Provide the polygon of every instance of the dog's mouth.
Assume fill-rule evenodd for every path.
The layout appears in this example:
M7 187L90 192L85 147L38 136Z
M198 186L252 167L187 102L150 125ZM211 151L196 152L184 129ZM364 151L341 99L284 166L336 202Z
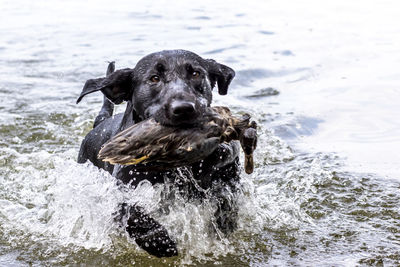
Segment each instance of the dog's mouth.
M162 125L167 126L185 128L190 128L195 127L200 125L204 122L205 108L195 103L187 101L173 101L159 109L154 115L154 119Z
M193 128L198 126L202 124L204 120L203 121L203 116L199 114L195 116L191 115L191 116L186 115L178 116L174 116L170 117L163 114L161 116L156 114L154 118L157 122L164 126L176 127L185 128Z

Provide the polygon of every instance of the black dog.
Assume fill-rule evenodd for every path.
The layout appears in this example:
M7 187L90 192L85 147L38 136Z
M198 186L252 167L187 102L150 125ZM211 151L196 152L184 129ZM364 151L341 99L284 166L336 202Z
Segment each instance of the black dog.
M162 124L167 125L190 127L202 118L206 107L210 106L212 99L212 89L217 83L219 94L223 95L227 94L228 86L236 73L230 68L209 59L204 59L192 52L181 50L173 50L150 54L139 61L134 69L122 69L114 72L114 63L110 63L105 78L92 79L87 81L77 103L87 94L100 90L105 96L102 108L94 123L94 128L87 135L83 141L79 153L78 162L83 163L89 160L98 167L106 170L122 182L135 186L141 181L146 179L153 183L162 183L167 179L177 179L176 170L172 169L167 172L138 172L134 166L113 165L103 162L97 158L98 153L103 144L116 134L137 122L152 117ZM239 178L238 152L239 148L237 141L219 145L211 155L203 161L184 168L186 173L192 177L198 188L210 189L219 206L215 214L217 225L223 232L227 233L235 228L235 220L236 208L232 199L225 196L221 190L214 188L228 188L232 192L236 191ZM128 218L126 230L141 248L158 257L177 255L176 243L168 236L166 229L144 212L140 207L123 205L122 211ZM114 104L119 104L124 101L128 102L125 113L112 117ZM197 190L195 195L200 196L202 191Z

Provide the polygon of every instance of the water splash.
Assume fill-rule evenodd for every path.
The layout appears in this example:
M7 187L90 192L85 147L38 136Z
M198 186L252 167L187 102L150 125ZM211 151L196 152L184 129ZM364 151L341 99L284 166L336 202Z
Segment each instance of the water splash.
M209 198L200 203L196 201L189 201L183 196L175 194L172 201L165 191L173 189L173 185L169 184L152 186L149 182L142 182L134 189L116 184L116 180L106 172L98 169L89 163L81 165L75 162L76 150L70 150L57 154L41 151L24 154L8 148L6 153L15 156L9 158L7 165L15 168L2 169L0 206L3 237L7 236L7 242L16 248L24 247L34 244L41 247L37 252L42 258L50 257L58 250L75 251L101 251L115 255L122 253L115 244L121 245L122 240L128 241L129 247L138 253L142 253L118 226L114 221L115 212L121 202L138 204L163 224L177 241L181 253L180 264L186 264L224 257L230 253L234 254L237 248L232 244L234 238L226 238L216 230L214 215L216 208L215 204ZM254 222L259 224L253 234L261 231L265 225L264 218L274 217L265 212L265 206L260 206L261 194L256 195L260 189L255 190L255 183L249 178L243 182L243 193L237 196L242 207L253 206L255 213L250 209L241 209L239 232L254 228ZM260 152L258 156L267 161L271 159L284 161L293 156L283 155L289 151L275 145L282 142L277 139L266 141L269 152L267 157ZM162 202L167 203L169 212L161 212L160 207ZM261 175L259 171L254 174L253 179ZM60 256L61 261L66 259ZM265 145L262 140L261 146Z

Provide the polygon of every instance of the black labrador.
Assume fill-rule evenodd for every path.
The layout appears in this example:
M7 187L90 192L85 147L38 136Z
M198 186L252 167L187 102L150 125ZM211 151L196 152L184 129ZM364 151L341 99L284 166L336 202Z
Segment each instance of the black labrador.
M212 154L200 162L179 169L180 175L177 175L177 169L172 169L165 172L151 172L136 170L134 166L111 165L98 159L97 155L103 144L116 134L135 123L152 117L162 124L167 125L189 127L201 119L205 111L206 107L210 106L212 99L212 90L217 83L219 94L223 95L227 94L228 86L236 74L232 69L211 59L204 59L194 53L183 50L172 50L153 53L141 59L133 69L128 68L114 71L114 62L109 64L106 77L88 80L85 84L77 103L86 95L100 90L105 96L102 108L94 123L93 129L89 132L82 142L78 158L78 163L83 163L89 160L95 165L108 171L120 181L133 186L146 179L152 183L162 183L167 180L181 186L183 181L178 181L183 172L191 178L192 186L184 188L190 191L192 196L203 197L207 194L211 194L216 201L218 207L215 213L216 224L223 233L229 233L235 228L237 209L234 199L226 194L226 188L230 192L238 191L239 173L239 163L238 158L239 146L237 141L218 145ZM127 217L126 230L139 246L151 254L160 257L178 255L176 243L170 238L165 228L143 211L141 207L123 204L121 210L121 217ZM114 104L119 104L124 101L128 102L124 113L113 116Z

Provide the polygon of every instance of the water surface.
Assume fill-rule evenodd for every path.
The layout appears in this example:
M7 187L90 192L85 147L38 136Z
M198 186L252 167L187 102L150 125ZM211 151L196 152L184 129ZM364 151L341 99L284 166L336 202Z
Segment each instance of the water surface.
M397 2L336 1L322 4L317 1L269 1L261 2L235 1L228 4L210 1L192 3L156 0L151 2L129 1L48 2L44 1L1 1L0 25L0 266L57 266L79 264L94 266L160 266L220 264L224 266L331 266L400 265L400 260L400 170L398 166L400 145L399 100L400 55L398 46L400 27ZM187 49L230 66L238 72L227 96L214 95L214 103L229 106L236 113L249 112L259 124L259 146L255 154L256 170L252 175L243 174L243 193L240 197L239 228L231 237L221 237L210 232L209 225L215 206L207 202L200 205L177 198L169 203L170 214L159 213L159 204L166 201L163 192L169 188L163 185L153 187L146 183L133 190L119 188L111 176L89 164L77 165L76 160L81 140L90 129L102 100L101 94L88 96L78 105L74 104L86 79L104 75L108 61L116 60L117 68L132 67L144 55L161 49ZM157 259L140 250L113 221L113 214L120 201L138 201L165 226L178 243L180 256L169 259ZM123 111L123 104L116 112Z

